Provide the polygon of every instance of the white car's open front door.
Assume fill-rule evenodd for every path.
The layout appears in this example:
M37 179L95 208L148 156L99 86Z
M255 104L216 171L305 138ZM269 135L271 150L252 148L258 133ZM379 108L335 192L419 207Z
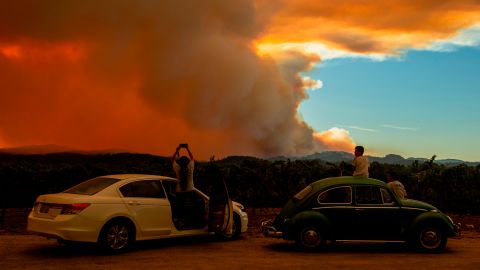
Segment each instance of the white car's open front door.
M223 234L228 235L232 234L233 220L233 207L232 202L229 197L227 188L225 183L222 179L218 179L213 181L212 186L212 191L210 195L209 207L208 222L208 227L209 231L218 234L222 233Z

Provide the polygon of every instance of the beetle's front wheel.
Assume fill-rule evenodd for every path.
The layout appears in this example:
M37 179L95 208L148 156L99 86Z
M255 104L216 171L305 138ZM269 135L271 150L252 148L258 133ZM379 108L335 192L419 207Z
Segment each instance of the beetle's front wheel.
M325 241L323 232L322 232L318 226L310 225L305 225L307 226L302 226L297 230L296 243L301 247L307 249L314 249L319 247L324 244Z

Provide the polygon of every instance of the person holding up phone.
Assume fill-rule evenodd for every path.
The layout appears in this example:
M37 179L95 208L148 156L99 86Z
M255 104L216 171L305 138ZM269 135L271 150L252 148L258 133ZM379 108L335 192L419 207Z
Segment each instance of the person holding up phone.
M193 188L193 180L194 162L194 158L187 144L180 144L177 147L175 152L172 157L172 165L178 180L179 178L179 183L176 188L177 192L187 191L191 191ZM180 157L180 151L183 147L188 153L188 156L184 155Z

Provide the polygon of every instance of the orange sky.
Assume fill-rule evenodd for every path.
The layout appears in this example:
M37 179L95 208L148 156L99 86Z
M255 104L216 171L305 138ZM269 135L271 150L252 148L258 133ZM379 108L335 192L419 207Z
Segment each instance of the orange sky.
M272 18L270 24L260 39L259 43L276 44L314 42L318 42L333 48L359 53L379 53L394 54L405 49L422 48L439 39L447 39L458 33L459 30L480 22L480 1L447 1L425 0L414 1L396 0L375 1L357 0L329 1L296 0L294 1L284 1ZM272 0L264 0L268 3L278 1Z
M287 43L318 42L335 49L360 53L394 54L407 47L422 47L439 38L446 38L479 20L479 4L474 1L409 1L308 1L201 1L160 1L156 2L108 1L26 1L3 2L0 15L0 147L52 144L83 150L116 149L170 155L178 143L188 142L197 156L204 159L210 156L304 154L327 149L351 151L355 143L346 130L336 128L326 131L315 131L297 115L298 106L308 96L305 88L300 73L319 61L321 56L291 51L268 50Z

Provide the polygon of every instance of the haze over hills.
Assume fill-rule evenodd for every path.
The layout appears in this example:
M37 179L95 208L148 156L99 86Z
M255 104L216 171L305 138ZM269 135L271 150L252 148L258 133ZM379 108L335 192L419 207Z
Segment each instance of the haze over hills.
M70 153L87 154L118 153L125 153L130 151L115 149L96 150L92 151L79 150L52 144L50 145L38 145L9 148L0 148L0 153L15 154L23 155L36 154ZM351 153L342 151L325 151L303 156L280 156L268 158L268 160L322 160L322 161L335 163L340 162L351 162L354 156ZM419 162L425 162L431 158L415 158L413 157L405 158L399 155L393 154L389 154L383 157L368 156L370 162L376 162L388 164L392 164L409 165L416 160ZM456 159L442 159L433 161L439 164L452 165L465 164L469 166L475 166L480 165L480 162L473 162ZM246 159L250 158L257 159L256 157L240 157L232 156L224 159L238 159L236 158Z
M309 155L297 157L286 157L284 156L271 158L271 160L284 160L288 159L293 160L314 160L316 159L334 163L339 162L350 162L354 159L354 155L350 153L341 151L326 151L324 152L316 153ZM389 154L384 157L368 156L369 162L376 162L388 164L392 164L409 165L416 160L420 162L424 162L430 159L428 158L416 158L412 157L408 158L405 158L399 155L393 154ZM475 166L480 164L480 162L472 162L455 159L443 159L439 160L435 160L434 162L439 164L452 165L465 164L471 166Z

